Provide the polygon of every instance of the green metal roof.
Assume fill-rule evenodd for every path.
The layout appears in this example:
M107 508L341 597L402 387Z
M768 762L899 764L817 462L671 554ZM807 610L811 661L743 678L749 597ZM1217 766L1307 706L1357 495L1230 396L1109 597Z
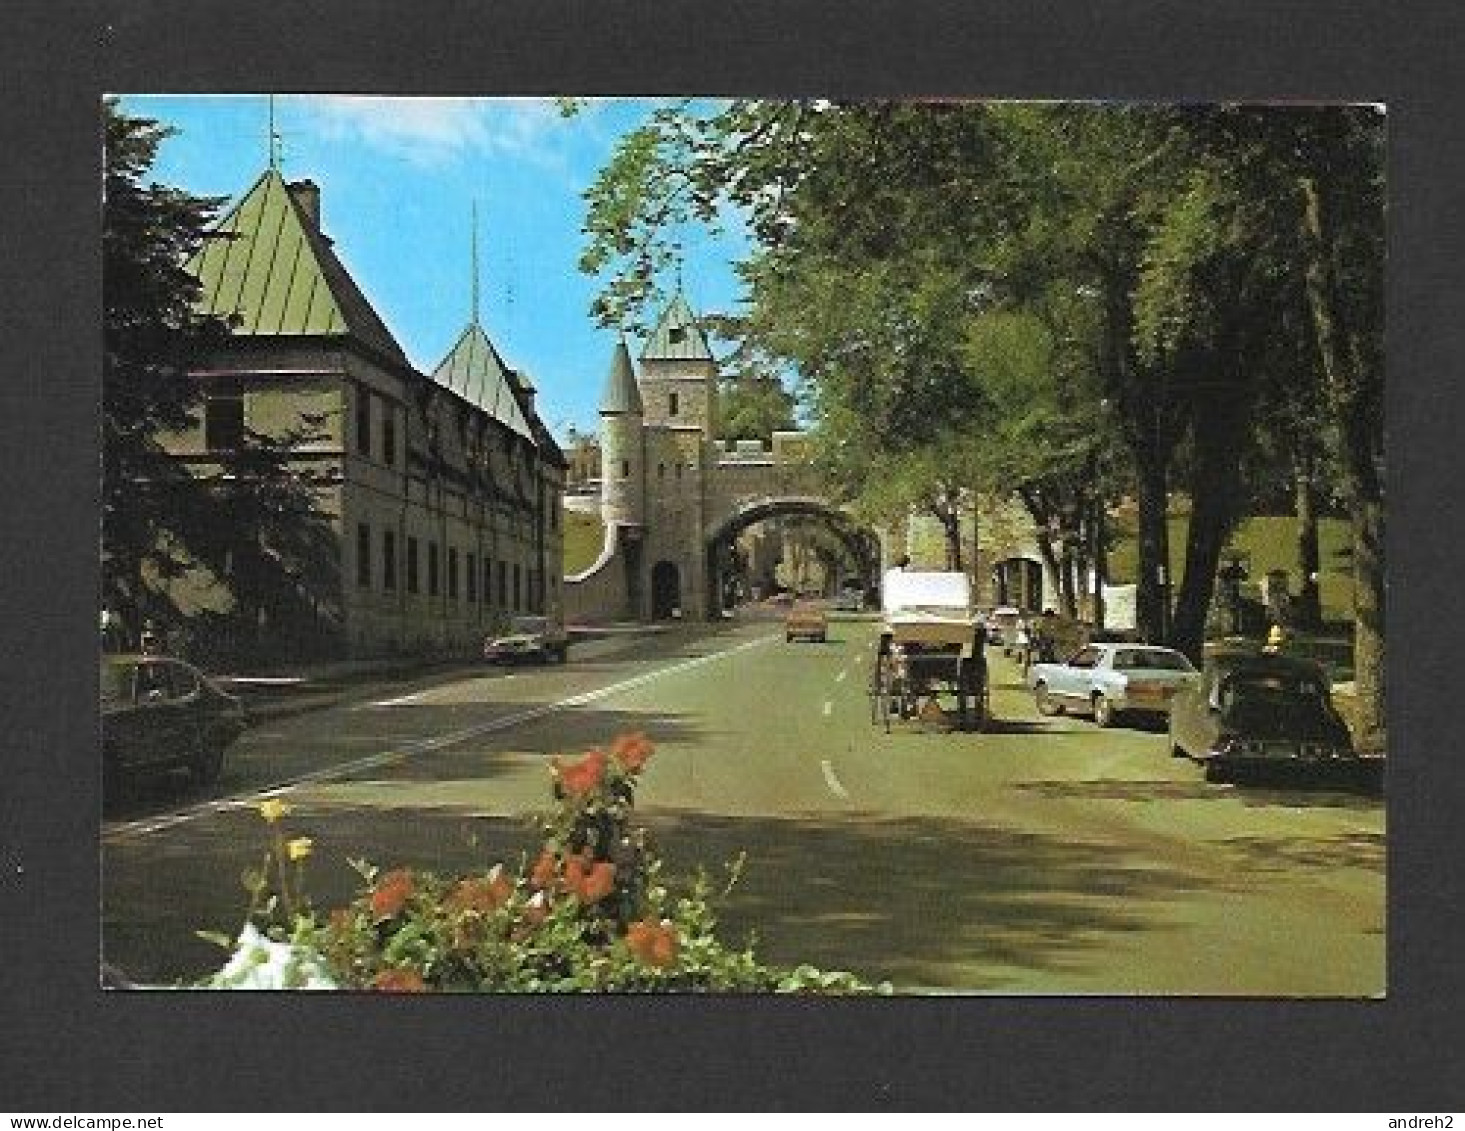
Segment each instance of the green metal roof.
M704 333L682 294L678 292L663 313L642 353L642 360L714 360Z
M602 395L599 411L603 413L643 414L643 406L625 339L621 337L615 347L611 366Z
M401 348L336 255L329 241L295 200L277 169L270 167L219 224L214 235L187 266L201 282L199 312L234 320L234 334L261 336L311 335L351 337L394 362L409 364Z
M462 396L517 433L535 442L536 437L513 391L515 378L504 364L480 325L475 321L469 324L447 355L433 372L434 380Z

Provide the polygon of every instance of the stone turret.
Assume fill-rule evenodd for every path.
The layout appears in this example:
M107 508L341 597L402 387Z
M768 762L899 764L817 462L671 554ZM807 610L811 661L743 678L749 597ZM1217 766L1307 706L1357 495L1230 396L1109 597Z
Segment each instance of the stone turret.
M708 441L716 435L718 368L701 325L682 294L678 292L667 306L642 353L640 383L646 422L679 429L698 429Z
M627 346L623 337L616 346L600 405L602 509L602 517L608 525L613 523L643 525L645 521L645 454L643 428L644 409Z

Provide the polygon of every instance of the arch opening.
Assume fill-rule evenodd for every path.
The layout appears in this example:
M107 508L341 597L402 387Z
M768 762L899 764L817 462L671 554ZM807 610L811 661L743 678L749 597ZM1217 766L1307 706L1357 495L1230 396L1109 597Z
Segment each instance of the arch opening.
M714 619L741 604L758 601L782 590L832 596L848 587L866 593L878 584L880 545L876 535L836 508L821 500L804 498L765 499L744 506L717 525L707 539L707 573L708 613Z
M681 580L679 567L673 562L664 560L656 562L651 571L651 615L653 620L664 620L680 614L681 606Z

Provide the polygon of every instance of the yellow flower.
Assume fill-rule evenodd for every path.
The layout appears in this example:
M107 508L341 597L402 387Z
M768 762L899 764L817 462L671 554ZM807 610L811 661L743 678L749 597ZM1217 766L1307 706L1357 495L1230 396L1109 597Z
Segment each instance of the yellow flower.
M308 837L299 837L286 842L286 851L289 858L293 861L301 861L310 855L313 847L313 839Z
M291 807L277 798L270 798L258 804L258 809L261 815L267 822L272 824L276 823L291 812Z

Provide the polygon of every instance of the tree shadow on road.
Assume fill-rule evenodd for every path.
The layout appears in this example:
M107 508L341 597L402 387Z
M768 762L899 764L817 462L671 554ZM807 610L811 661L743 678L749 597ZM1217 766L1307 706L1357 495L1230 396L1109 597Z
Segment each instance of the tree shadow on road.
M753 931L771 961L850 968L867 977L890 979L898 986L981 992L1013 984L1022 971L1077 974L1112 945L1112 934L1168 929L1166 902L1211 883L1178 867L1129 860L1112 845L939 818L736 818L659 811L647 815L672 871L683 875L746 852L745 873L727 897L723 925L733 942Z

